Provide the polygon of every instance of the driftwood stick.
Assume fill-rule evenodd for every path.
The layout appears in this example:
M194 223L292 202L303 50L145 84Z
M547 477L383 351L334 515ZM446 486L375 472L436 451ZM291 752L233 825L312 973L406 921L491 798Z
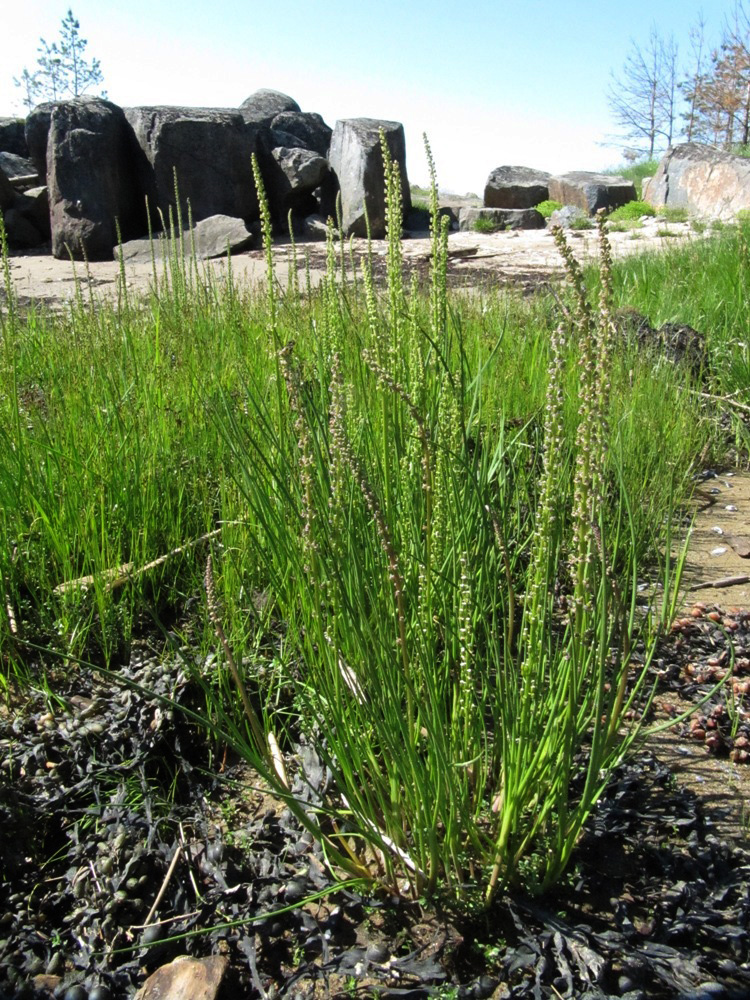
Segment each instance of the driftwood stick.
M162 899L169 883L182 852L182 845L178 842L175 849L174 854L162 884L143 925L144 928L148 926Z
M105 570L98 575L104 584L106 590L113 590L131 580L161 565L173 556L181 554L200 544L218 536L223 529L219 528L205 534L182 545L138 568L134 568L134 564L130 562L117 567ZM95 583L96 575L89 575L59 584L54 590L54 594L62 594L79 589L85 590Z
M701 398L709 400L713 402L724 403L745 413L750 414L750 406L747 405L733 399L729 396L725 396L694 390L692 391Z
M737 585L745 584L750 582L750 575L740 575L736 576L722 578L714 581L701 583L693 585L688 589L693 590L730 587Z

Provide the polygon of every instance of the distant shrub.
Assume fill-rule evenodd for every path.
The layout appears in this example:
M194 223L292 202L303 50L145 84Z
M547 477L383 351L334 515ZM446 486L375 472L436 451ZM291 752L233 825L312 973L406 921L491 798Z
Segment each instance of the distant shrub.
M645 202L636 200L623 205L612 211L608 217L609 221L614 222L620 222L637 221L643 216L652 216L656 215L655 209L649 204Z
M553 212L563 207L561 203L557 201L548 199L537 204L535 208L545 219L549 219Z
M637 197L641 199L642 193L642 185L644 179L652 176L656 173L660 161L656 159L651 159L636 163L627 165L606 170L605 173L620 176L632 181L636 189Z
M611 233L614 232L630 232L643 227L643 225L639 218L631 221L623 221L607 222L607 231Z
M583 213L572 218L569 223L569 228L572 230L589 230L594 228L594 221Z

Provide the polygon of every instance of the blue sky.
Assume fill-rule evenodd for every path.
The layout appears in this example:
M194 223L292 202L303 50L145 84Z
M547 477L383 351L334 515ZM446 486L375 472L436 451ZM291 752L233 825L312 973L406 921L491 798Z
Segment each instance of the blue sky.
M12 84L25 66L34 69L39 36L53 41L70 4L88 43L87 55L100 58L110 99L122 106L153 103L235 107L257 88L268 87L288 93L307 111L318 111L332 127L337 118L368 117L394 119L405 123L409 179L423 184L428 176L420 135L428 132L442 189L481 192L489 171L503 164L520 164L556 172L574 169L598 169L620 163L622 145L603 145L615 130L605 98L612 71L620 71L632 40L645 45L652 22L665 35L673 32L685 59L688 54L688 33L701 8L700 0L633 0L625 5L604 0L503 0L456 3L416 0L325 0L316 4L306 0L238 0L234 3L156 0L79 0L59 3L52 0L24 0L3 5L0 74L0 116L20 111L20 93ZM718 43L729 0L703 8L709 42Z

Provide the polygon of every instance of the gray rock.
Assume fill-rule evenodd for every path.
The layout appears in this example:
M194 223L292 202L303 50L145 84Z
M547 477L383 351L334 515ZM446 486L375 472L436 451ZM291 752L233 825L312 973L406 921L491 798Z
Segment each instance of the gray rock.
M29 159L10 152L0 152L0 167L9 179L36 175L36 171L33 162Z
M311 150L309 144L303 139L298 137L292 133L284 130L271 127L259 130L258 134L259 144L262 144L266 150L270 151L277 147L297 148Z
M592 215L601 209L609 211L636 199L636 192L633 182L621 177L582 171L574 171L559 176L551 177L548 184L549 198L565 205L575 205Z
M276 115L271 124L272 129L282 131L295 137L297 141L293 143L277 143L277 145L286 145L299 146L313 150L321 156L327 159L332 134L332 130L325 122L319 114L290 111L286 111Z
M478 220L485 220L495 225L500 230L541 229L545 228L546 222L543 216L533 208L521 209L491 208L480 208L468 206L459 210L458 221L459 231L473 231Z
M329 153L329 161L340 185L342 220L345 235L366 236L366 214L369 220L371 234L375 239L385 236L385 193L384 170L380 138L382 129L392 159L399 164L404 215L411 209L411 198L406 167L404 129L398 122L360 118L337 121L333 131Z
M330 168L320 186L312 193L316 204L317 210L316 214L322 215L325 219L329 218L336 219L337 211L337 202L340 191L338 179L333 171Z
M589 228L593 226L591 219L587 211L577 205L566 205L552 212L549 221L550 228L558 226L564 229L577 228Z
M45 185L27 190L23 193L17 195L13 207L20 215L34 226L39 233L41 238L39 242L43 243L49 240L51 235L48 190Z
M548 183L551 175L545 172L521 166L501 166L490 173L484 191L484 207L515 209L532 208L549 197Z
M320 186L329 170L328 161L312 151L299 148L278 147L271 152L278 169L278 175L276 179L276 196L281 203L281 211L285 214L303 204L307 196L311 196L313 191Z
M267 89L259 89L239 105L239 110L245 122L259 126L270 126L274 118L285 111L300 112L300 107L291 97L275 90Z
M183 238L186 254L191 254L194 250L197 259L208 259L226 256L228 252L239 253L251 248L255 238L242 219L221 215L216 215L199 221L192 230L184 233ZM168 252L166 235L156 236L153 245L149 239L133 240L123 244L121 248L123 259L127 261L150 260L153 251L159 259ZM114 257L119 257L119 249L115 248Z
M250 220L257 218L258 208L252 172L251 158L256 149L254 133L246 128L241 114L234 110L155 106L124 109L125 113L147 162L144 185L152 210L159 208L168 223L170 208L176 210L174 177L176 172L183 226L188 223L188 202L193 221L197 221L219 214Z
M319 214L312 214L303 220L301 231L302 235L311 239L326 240L328 227L326 218Z
M10 182L0 166L0 211L3 211L12 205L16 197L16 193Z
M643 199L655 207L670 206L686 208L689 213L705 218L732 221L740 211L750 210L750 160L696 143L678 145L669 149L661 161L656 173L643 187Z
M25 137L28 150L28 154L42 183L46 179L48 138L50 129L52 113L58 102L45 102L34 108L27 117L25 124Z
M9 247L13 249L29 249L41 246L46 242L45 237L33 223L14 205L4 212L4 224Z
M144 229L144 206L133 169L137 148L122 109L100 98L77 98L57 104L52 112L48 144L47 169L53 256L65 260L71 253L75 259L111 259L113 248L117 241L117 224L124 240Z
M287 232L287 217L290 209L300 218L318 212L320 206L313 193L331 172L327 161L305 145L303 140L283 130L265 127L256 130L257 155L266 195L273 220L280 231Z
M0 151L11 153L26 158L30 157L25 135L25 119L0 117Z

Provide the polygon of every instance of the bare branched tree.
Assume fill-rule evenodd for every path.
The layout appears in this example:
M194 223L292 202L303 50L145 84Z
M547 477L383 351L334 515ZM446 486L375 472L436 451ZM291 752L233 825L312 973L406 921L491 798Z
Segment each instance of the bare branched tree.
M621 137L635 142L637 152L652 158L658 147L671 144L675 127L678 66L678 49L673 37L663 38L652 25L647 45L643 48L633 41L620 76L614 75L608 94L608 102L614 118L621 131Z

